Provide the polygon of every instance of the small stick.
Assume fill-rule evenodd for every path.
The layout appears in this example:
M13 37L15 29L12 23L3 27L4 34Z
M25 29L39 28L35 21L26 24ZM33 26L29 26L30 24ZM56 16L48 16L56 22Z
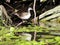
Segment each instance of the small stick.
M14 10L14 8L8 4L7 3L3 3L12 9Z

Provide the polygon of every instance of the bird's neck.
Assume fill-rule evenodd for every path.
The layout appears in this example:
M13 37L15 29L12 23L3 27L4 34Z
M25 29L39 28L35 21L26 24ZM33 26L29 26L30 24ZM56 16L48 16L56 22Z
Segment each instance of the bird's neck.
M28 13L30 13L30 10L28 10Z

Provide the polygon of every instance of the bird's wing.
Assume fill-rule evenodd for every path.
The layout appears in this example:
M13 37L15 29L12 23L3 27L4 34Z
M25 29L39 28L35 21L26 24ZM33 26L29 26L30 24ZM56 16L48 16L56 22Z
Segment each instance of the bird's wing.
M21 16L25 16L29 14L27 12L23 12L21 15Z

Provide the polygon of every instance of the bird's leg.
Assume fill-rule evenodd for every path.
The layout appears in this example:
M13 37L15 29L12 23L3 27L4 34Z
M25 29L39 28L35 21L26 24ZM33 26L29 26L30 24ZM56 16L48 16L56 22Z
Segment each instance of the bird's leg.
M27 21L23 21L18 24L17 24L16 28L17 27L26 22Z

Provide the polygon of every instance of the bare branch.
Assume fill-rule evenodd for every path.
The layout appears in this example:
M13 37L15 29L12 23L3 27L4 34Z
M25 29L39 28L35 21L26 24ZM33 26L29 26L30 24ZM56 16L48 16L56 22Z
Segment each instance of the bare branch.
M36 19L36 11L35 10L36 0L34 0L33 11L34 9L34 23L35 25L37 20ZM34 33L34 40L36 40L36 30Z

